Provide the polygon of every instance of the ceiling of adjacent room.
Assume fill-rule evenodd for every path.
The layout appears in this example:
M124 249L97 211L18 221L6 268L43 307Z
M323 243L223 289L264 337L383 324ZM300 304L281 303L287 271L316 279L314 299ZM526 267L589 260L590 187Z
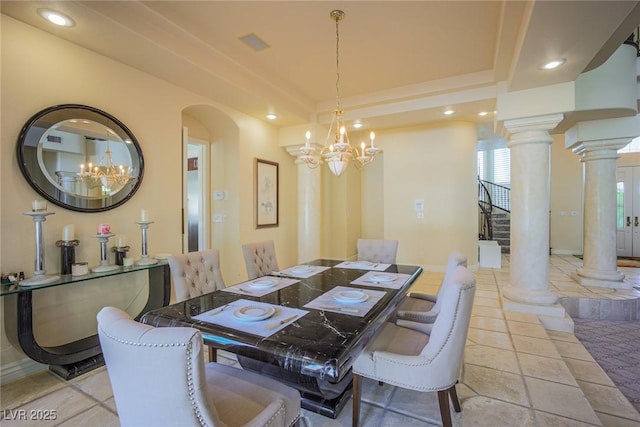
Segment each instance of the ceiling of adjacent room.
M263 120L269 111L277 114L276 126L300 125L316 118L324 123L335 106L336 80L335 23L328 15L335 8L347 13L340 25L340 96L347 120L361 120L366 127L377 129L443 120L442 110L450 106L457 112L449 118L490 122L495 108L496 82L507 81L511 91L575 80L579 74L601 64L640 23L640 1L544 1L526 2L505 1L105 1L1 1L2 13ZM75 19L75 27L55 28L35 12L42 7L57 10ZM257 52L238 39L253 33L270 46ZM557 57L566 58L565 66L553 71L539 70L539 64ZM490 111L483 119L477 116L478 111Z

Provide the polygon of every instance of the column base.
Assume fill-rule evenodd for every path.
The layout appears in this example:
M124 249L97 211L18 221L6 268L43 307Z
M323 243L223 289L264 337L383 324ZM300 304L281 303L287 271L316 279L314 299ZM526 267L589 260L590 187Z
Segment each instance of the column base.
M624 281L625 275L618 271L612 272L607 272L580 268L570 275L572 279L583 286L592 287L601 287L617 289L633 289L633 284Z
M502 289L503 296L514 302L525 304L532 304L546 306L551 305L556 303L558 299L558 295L554 292L548 289L542 290L533 290L516 287L508 285Z
M558 303L543 306L539 305L525 304L517 303L505 298L503 298L502 302L504 310L514 312L536 314L545 329L550 330L563 332L574 333L574 323L570 316L568 316L563 306Z

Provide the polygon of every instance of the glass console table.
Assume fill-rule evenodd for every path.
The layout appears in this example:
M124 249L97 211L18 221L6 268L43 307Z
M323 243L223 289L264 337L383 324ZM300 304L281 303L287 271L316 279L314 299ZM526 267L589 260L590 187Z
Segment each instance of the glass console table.
M34 334L34 309L33 294L44 289L65 286L81 286L88 284L87 282L121 275L125 276L135 272L146 271L148 275L148 294L146 305L136 317L137 320L146 312L169 304L171 292L170 271L167 261L161 261L157 264L145 266L121 267L117 270L104 273L92 273L82 276L60 275L60 280L50 283L34 286L22 286L14 284L2 284L0 288L0 295L3 299L5 331L10 342L33 360L40 363L48 364L51 371L66 380L70 379L103 365L104 361L97 334L60 345L52 346L43 346L38 343Z

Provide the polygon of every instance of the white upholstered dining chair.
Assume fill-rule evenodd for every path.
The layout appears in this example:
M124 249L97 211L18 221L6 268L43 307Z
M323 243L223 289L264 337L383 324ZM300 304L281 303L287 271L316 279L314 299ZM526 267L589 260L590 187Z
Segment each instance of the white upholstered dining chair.
M124 426L278 426L289 427L297 423L300 415L300 395L298 391L271 379L240 369L215 363L205 364L203 358L203 340L198 329L183 327L155 327L134 321L125 311L112 307L105 307L98 314L98 334L114 396L120 423Z
M377 263L384 263L395 264L396 260L398 245L398 240L367 239L357 239L357 261L367 261Z
M170 256L168 260L173 281L177 302L182 301L202 295L206 293L225 288L225 284L220 269L220 257L218 249L208 249L205 250Z
M434 323L429 335L388 322L366 347L353 363L353 426L358 427L359 419L362 377L368 378L406 389L422 392L437 391L443 426L448 427L452 425L449 403L450 397L456 412L460 412L461 408L455 388L459 378L462 366L464 349L468 331L475 292L475 279L472 273L462 266L455 268L449 285L445 287L441 296L441 310Z
M259 242L250 243L242 245L243 254L246 266L246 270L248 275L248 279L252 280L269 274L273 271L277 271L279 270L277 262L274 242L270 240Z
M437 295L413 292L402 300L396 313L397 319L431 324L433 323L440 310L440 305L441 295L446 286L450 283L453 273L458 266L462 266L467 267L467 257L463 253L456 251L452 251L449 256L444 276ZM429 326L422 330L428 331ZM404 323L398 320L399 325ZM408 326L405 322L404 326Z

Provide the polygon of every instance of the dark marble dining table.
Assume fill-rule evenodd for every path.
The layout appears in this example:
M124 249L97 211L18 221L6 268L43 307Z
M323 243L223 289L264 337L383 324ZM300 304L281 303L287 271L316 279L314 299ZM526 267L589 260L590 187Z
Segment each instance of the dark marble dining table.
M319 259L305 264L332 267L307 278L301 278L294 284L259 297L220 290L148 312L140 319L144 323L160 327L187 326L199 329L206 344L236 354L243 368L250 369L275 378L300 390L304 408L332 418L336 417L349 398L351 387L351 366L353 361L378 330L392 315L409 288L422 272L421 267L392 264L383 273L399 273L407 279L396 289L377 286L367 286L350 284L368 271L355 268L336 268L341 260ZM232 303L240 299L257 301L270 304L307 310L307 314L298 318L291 324L267 337L255 335L193 318L203 313ZM345 312L334 312L320 309L304 308L305 304L330 291L336 286L383 291L384 295L362 317Z

